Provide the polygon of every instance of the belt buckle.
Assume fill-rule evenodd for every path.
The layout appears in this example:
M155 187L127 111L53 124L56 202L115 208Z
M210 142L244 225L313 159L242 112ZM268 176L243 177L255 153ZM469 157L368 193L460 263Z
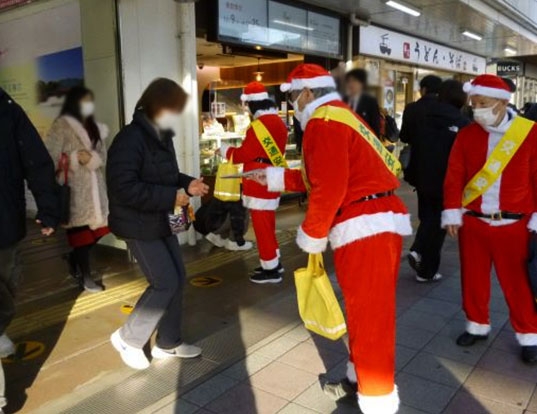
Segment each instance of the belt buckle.
M500 212L495 213L491 214L491 220L496 221L501 221L503 219L501 210Z

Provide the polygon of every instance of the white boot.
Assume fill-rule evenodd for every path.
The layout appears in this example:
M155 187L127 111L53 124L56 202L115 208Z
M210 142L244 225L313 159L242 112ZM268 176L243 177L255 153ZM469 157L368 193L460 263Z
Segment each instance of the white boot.
M225 246L226 249L230 251L245 251L249 250L253 248L253 243L249 241L246 241L243 245L239 245L236 241L227 240Z
M125 364L134 369L141 370L147 369L151 365L145 354L143 349L136 348L129 345L120 337L119 329L111 335L111 342L114 348L119 352L122 359Z
M165 350L155 345L152 349L151 355L152 353L153 358L158 359L181 358L184 359L188 359L195 358L201 355L202 349L196 346L184 343L173 349L169 350Z
M4 334L0 336L0 358L4 358L9 356L15 354L16 350L14 343L11 340L6 334Z
M205 236L205 237L209 242L215 246L220 248L225 246L226 242L227 241L220 236L220 235L212 233L210 233Z

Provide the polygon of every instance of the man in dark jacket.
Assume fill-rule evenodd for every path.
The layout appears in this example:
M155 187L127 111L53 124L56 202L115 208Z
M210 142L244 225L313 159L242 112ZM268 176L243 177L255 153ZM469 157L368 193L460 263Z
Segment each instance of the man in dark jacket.
M412 150L420 155L414 158L416 171L415 184L418 196L418 214L420 221L415 240L409 255L409 260L417 272L416 279L419 283L439 280L441 276L438 272L440 263L441 251L445 236L445 232L441 227L441 215L443 208L443 184L447 169L449 156L458 131L469 124L469 120L462 114L461 110L467 99L460 82L453 80L447 80L440 85L438 92L438 99L433 99L428 102L428 107L423 109L420 114L421 118L420 123L413 132Z
M23 110L4 90L0 89L0 358L14 353L14 345L4 333L15 315L15 296L19 277L18 255L18 242L26 236L26 210L24 181L26 181L36 201L38 209L37 220L42 226L42 233L47 236L52 234L59 221L58 187L56 183L54 165L40 137ZM4 396L4 377L0 362L0 413L6 402Z
M379 106L377 99L366 92L367 86L367 72L363 69L353 69L346 74L345 79L346 94L347 94L345 101L351 108L356 113L363 119L375 134L378 137L380 137L381 121Z

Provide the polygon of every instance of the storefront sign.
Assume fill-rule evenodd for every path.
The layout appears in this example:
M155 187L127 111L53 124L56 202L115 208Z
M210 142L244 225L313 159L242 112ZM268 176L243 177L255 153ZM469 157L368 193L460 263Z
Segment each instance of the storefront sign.
M341 57L341 20L337 17L316 12L300 7L272 0L219 0L218 32L215 40L225 42L250 45L254 47L299 53L336 57Z
M523 75L523 63L515 61L497 61L497 76L512 76Z
M482 57L453 49L431 42L378 27L374 26L368 26L366 27L360 27L360 53L366 55L377 56L392 60L407 62L413 64L425 66L451 71L478 75L486 72L486 59Z

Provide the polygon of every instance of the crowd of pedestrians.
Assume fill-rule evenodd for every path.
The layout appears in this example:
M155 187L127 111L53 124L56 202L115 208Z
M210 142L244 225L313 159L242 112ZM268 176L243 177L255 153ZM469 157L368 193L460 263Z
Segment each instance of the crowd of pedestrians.
M172 79L155 79L143 93L130 123L119 132L106 151L107 128L95 120L95 100L92 91L78 86L68 93L60 114L43 141L19 105L0 89L0 354L2 358L15 352L6 330L14 316L19 274L19 243L26 235L25 180L35 198L38 211L36 221L45 237L62 225L73 251L66 257L70 273L85 291L96 293L105 288L92 278L90 250L109 231L126 242L149 283L124 325L111 335L111 343L127 366L146 370L151 364L143 349L156 331L156 343L150 352L153 359L196 358L203 350L186 342L181 329L184 284L187 277L179 243L169 217L186 209L193 197L205 196L210 190L203 180L180 172L172 139L189 97ZM281 283L284 274L276 233L276 212L282 191L307 192L309 201L305 217L298 229L296 242L303 251L313 255L324 252L329 244L334 252L335 272L345 300L350 353L346 377L325 386L325 393L334 398L353 395L364 414L395 414L400 404L395 378L396 289L403 237L413 234L407 209L395 193L400 185L400 165L391 147L378 144L385 133L383 115L376 98L367 92L367 73L359 68L346 73L343 99L331 74L318 65L302 64L295 68L281 87L292 104L296 121L303 134L302 169L289 169L285 157L287 130L264 86L256 81L247 85L241 98L254 118L241 147L222 147L217 151L231 162L244 165L243 206L249 210L258 245L260 266L251 272L251 283ZM418 283L431 283L440 280L441 251L446 234L459 238L463 303L467 319L466 330L456 339L459 346L470 346L487 338L491 328L488 307L492 264L496 271L509 307L511 321L525 363L537 363L537 319L527 266L531 232L537 231L537 127L508 106L514 86L494 75L482 75L466 84L429 75L420 81L421 98L404 110L400 139L410 149L410 162L405 166L404 179L417 190L419 226L408 257ZM252 246L244 238L244 215L234 215L241 223L229 250L246 250ZM0 363L0 414L6 403L4 396L5 381ZM524 115L529 118L534 106L528 105Z

